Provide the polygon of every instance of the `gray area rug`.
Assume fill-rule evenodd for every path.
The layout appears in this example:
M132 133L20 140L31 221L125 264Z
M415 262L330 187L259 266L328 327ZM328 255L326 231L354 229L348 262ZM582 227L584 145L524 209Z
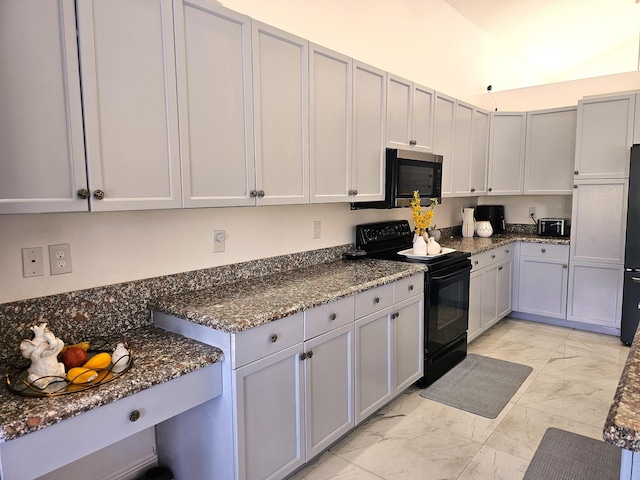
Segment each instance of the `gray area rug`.
M528 467L523 480L618 480L620 477L621 449L602 441L554 428L548 428Z
M469 354L464 360L431 385L424 389L420 395L425 398L475 414L492 419L497 417L532 371L532 367L474 354Z

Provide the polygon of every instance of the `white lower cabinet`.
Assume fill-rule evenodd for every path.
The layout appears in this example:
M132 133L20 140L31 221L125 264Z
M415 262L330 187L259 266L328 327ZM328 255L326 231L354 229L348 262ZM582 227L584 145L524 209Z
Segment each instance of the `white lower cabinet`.
M423 307L424 275L418 274L235 334L224 332L154 311L154 323L161 327L218 347L223 351L222 371L223 393L221 397L184 413L156 432L160 444L175 444L179 455L165 457L160 451L160 461L167 460L176 478L215 478L225 480L283 479L325 450L363 420L423 376ZM196 448L192 438L198 439Z
M423 376L424 360L424 303L423 296L424 282L423 275L418 275L396 282L394 297L397 302L391 306L388 300L392 285L386 285L356 295L356 317L360 313L367 313L355 322L356 355L355 366L355 413L356 425L364 420L402 391Z
M569 291L567 315L567 320L596 325L612 334L619 334L622 306L622 289L624 270L623 265L583 262L576 262L572 261L570 265L569 278Z
M472 268L470 276L469 305L469 317L468 340L471 341L480 335L502 318L511 312L511 293L513 273L513 244L503 246L471 256Z
M566 318L568 283L569 245L531 244L523 243L520 248L519 271L517 286L518 296L518 311L530 314L562 319Z

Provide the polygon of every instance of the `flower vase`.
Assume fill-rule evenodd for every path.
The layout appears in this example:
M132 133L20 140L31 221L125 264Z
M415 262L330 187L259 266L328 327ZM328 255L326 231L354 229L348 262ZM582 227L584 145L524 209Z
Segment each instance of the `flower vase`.
M422 235L415 234L413 241L413 254L423 256L427 255L427 243Z

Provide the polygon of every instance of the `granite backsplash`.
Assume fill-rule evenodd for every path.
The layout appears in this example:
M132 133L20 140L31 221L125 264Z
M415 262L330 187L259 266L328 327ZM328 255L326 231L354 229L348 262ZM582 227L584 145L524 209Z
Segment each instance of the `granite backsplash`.
M351 249L351 244L339 246L198 270L82 290L13 302L0 304L0 358L14 355L22 339L32 338L31 326L45 321L51 330L68 344L115 334L134 328L151 325L151 314L148 303L151 298L201 289L255 277L259 277L340 259L344 251Z

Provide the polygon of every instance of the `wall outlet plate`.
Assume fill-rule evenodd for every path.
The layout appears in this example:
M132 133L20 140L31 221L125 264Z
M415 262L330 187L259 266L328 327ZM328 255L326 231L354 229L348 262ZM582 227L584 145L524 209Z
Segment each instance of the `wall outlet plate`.
M214 230L214 240L213 253L225 252L225 248L226 234L224 230Z
M321 221L317 220L319 221L313 221L313 237L314 239L318 239L321 238Z
M41 247L22 248L23 273L23 277L26 278L44 275L43 248Z
M72 272L72 264L70 244L59 244L55 245L49 245L49 256L51 275L63 274Z

